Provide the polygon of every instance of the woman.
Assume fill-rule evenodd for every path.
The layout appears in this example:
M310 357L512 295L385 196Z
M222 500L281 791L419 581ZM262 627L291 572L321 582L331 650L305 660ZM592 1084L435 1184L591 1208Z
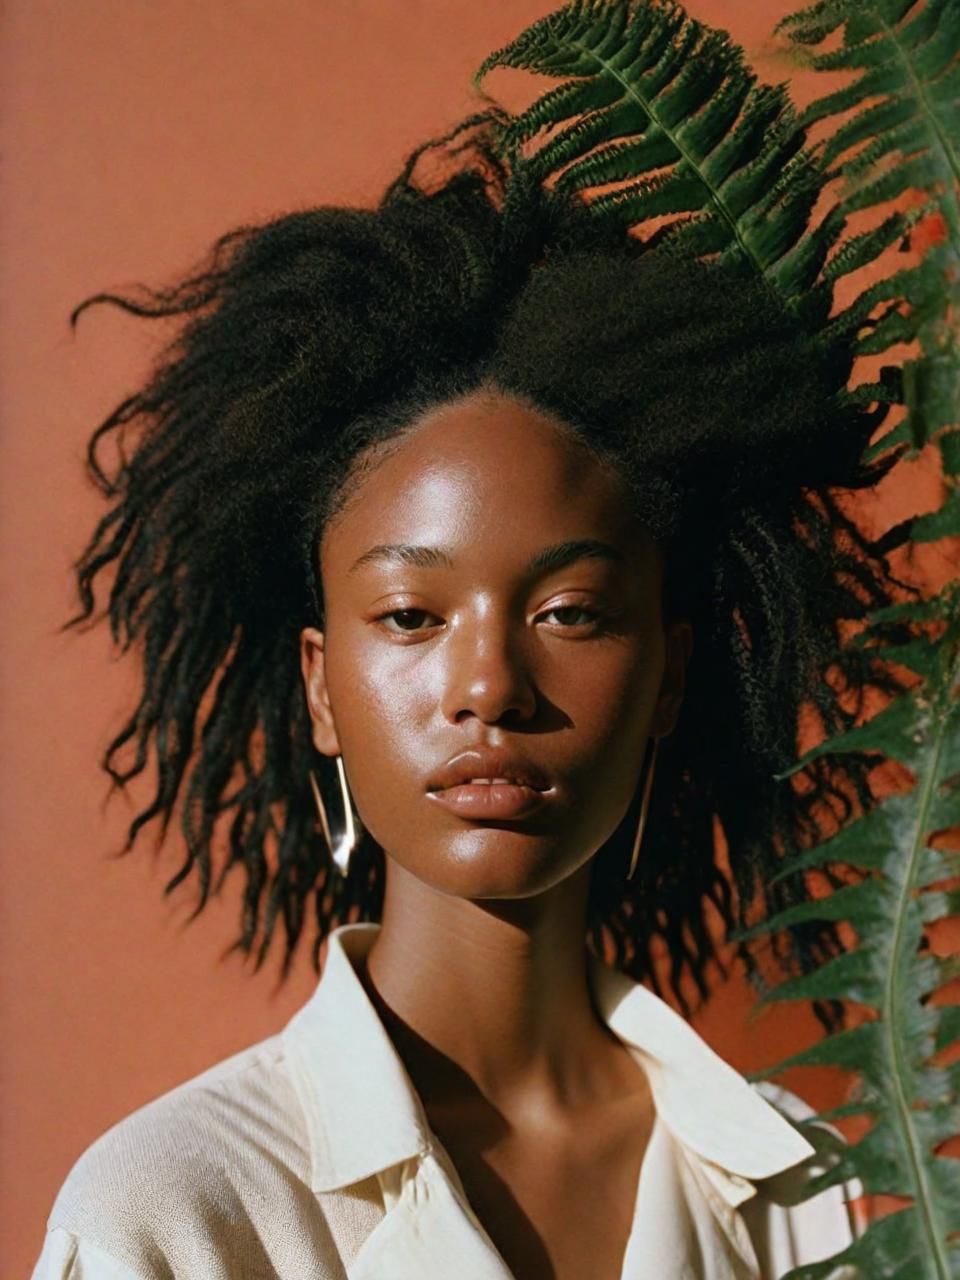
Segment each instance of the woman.
M892 584L881 555L842 512L835 491L872 485L882 472L859 462L878 417L837 403L850 358L798 329L758 283L655 250L493 161L483 122L471 121L428 183L412 158L376 211L319 208L224 236L207 271L147 300L99 296L140 314L186 318L156 375L94 433L89 462L111 506L78 564L83 620L92 617L97 574L116 564L108 612L120 643L143 643L143 699L104 761L119 782L143 770L151 742L158 755L158 794L130 831L181 806L187 857L173 884L196 867L206 901L215 828L247 874L242 945L262 956L280 914L289 962L311 895L327 957L315 994L282 1033L228 1059L120 1122L82 1155L56 1200L36 1277L406 1277L522 1278L774 1277L850 1243L849 1210L838 1188L799 1203L822 1158L806 1107L781 1089L753 1089L638 979L665 980L682 1005L705 990L719 923L741 924L758 899L777 907L804 886L772 876L828 815L868 801L865 760L811 764L795 783L773 781L795 758L800 708L811 705L828 731L849 723L874 673L838 645L838 624L888 600ZM836 948L832 934L806 925L788 938L781 959L804 964ZM97 458L102 436L140 431L111 475ZM137 759L121 770L116 753L132 742Z

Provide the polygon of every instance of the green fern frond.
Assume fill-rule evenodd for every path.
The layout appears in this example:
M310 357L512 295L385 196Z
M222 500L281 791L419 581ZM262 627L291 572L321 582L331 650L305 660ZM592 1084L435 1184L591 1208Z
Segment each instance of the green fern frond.
M935 1008L928 999L947 979L948 963L922 947L924 925L958 911L958 897L942 888L960 869L960 851L934 847L932 838L960 822L960 585L952 584L932 600L879 612L855 641L878 658L908 666L921 682L864 724L805 753L790 774L819 756L865 750L902 763L916 781L910 791L891 795L858 820L791 863L790 872L839 865L857 879L825 897L782 911L751 932L776 930L803 919L846 920L857 932L856 946L810 973L780 984L766 997L781 1000L848 999L874 1011L874 1020L830 1036L776 1067L828 1065L859 1073L861 1101L869 1103L873 1122L867 1136L848 1148L841 1161L822 1178L821 1187L858 1177L867 1193L909 1197L913 1207L897 1215L896 1228L877 1222L861 1240L829 1261L863 1265L865 1275L948 1279L957 1273L950 1238L960 1218L960 1165L935 1152L960 1130L955 1076L934 1059L960 1029L960 1014ZM909 620L920 628L911 642L892 644L886 638L886 624ZM789 1280L830 1272L798 1268Z
M932 211L934 206L924 204L905 213L895 212L890 215L877 227L849 239L839 248L824 271L825 278L835 280L853 272L872 262L885 250L903 239L917 222Z
M960 0L825 0L783 19L775 29L797 45L816 46L839 30L843 40L838 48L805 56L805 65L817 70L851 72L854 78L845 86L812 102L798 117L802 127L829 121L835 127L817 150L828 177L841 179L840 209L845 214L880 208L912 191L924 192L944 222L944 247L919 296L912 296L910 310L873 326L863 345L862 354L880 354L896 343L919 340L922 360L942 360L946 350L957 346L958 322L946 333L942 322L944 281L960 282ZM893 215L875 240L862 240L855 265L864 266L888 247L897 233ZM927 420L916 402L908 402L910 413L918 415L911 430L918 441ZM845 315L848 325L864 314L859 298Z
M823 185L822 169L804 149L805 134L783 86L760 86L730 36L689 18L674 0L578 0L540 20L484 61L475 78L478 87L494 68L513 68L565 79L500 129L497 146L513 166L524 165L537 179L585 198L598 216L609 216L686 254L722 257L735 267L759 275L782 301L798 308L823 301L809 294L842 226L836 215L811 229L810 214Z

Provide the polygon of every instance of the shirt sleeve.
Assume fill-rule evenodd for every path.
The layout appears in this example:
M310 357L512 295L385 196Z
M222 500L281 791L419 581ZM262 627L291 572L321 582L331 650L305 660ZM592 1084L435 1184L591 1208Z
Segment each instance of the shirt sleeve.
M110 1255L91 1242L62 1227L48 1229L41 1253L33 1271L31 1280L155 1280L155 1277L134 1270Z

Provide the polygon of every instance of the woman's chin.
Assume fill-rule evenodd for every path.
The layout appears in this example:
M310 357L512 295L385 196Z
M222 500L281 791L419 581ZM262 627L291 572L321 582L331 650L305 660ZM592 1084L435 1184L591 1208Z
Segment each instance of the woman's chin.
M556 839L495 827L466 830L427 859L416 858L416 865L405 861L407 871L443 893L462 898L477 899L512 899L527 898L546 891L571 874L578 862L576 855Z

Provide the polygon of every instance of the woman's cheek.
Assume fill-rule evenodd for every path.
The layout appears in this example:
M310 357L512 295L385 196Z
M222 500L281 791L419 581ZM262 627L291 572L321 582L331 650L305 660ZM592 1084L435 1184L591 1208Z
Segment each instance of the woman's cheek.
M335 665L330 673L332 702L348 775L368 809L374 812L386 809L394 813L401 798L419 787L432 756L425 732L429 723L429 699L425 697L420 676L411 670L399 670L394 654L383 655L383 644L354 644L349 665Z

